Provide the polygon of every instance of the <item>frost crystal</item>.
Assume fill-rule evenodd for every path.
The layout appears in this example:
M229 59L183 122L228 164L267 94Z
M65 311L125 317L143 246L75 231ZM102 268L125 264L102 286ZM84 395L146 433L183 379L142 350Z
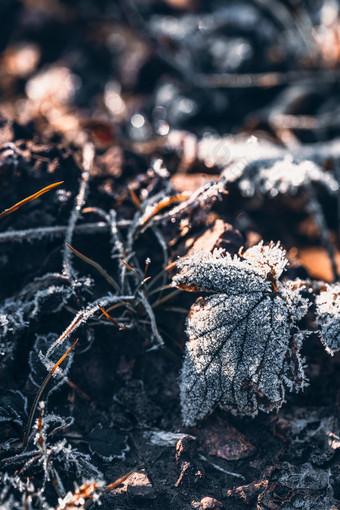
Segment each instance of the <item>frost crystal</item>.
M304 334L297 328L297 323L307 312L309 303L301 294L301 286L293 282L278 282L286 264L285 251L278 245L265 246L261 243L245 252L242 258L217 251L192 255L178 262L181 273L174 277L174 285L185 290L203 290L213 292L210 296L198 298L192 307L187 322L187 333L189 337L181 377L181 401L183 420L186 425L192 425L213 411L217 404L236 415L254 415L260 410L269 411L282 405L285 395L285 388L299 390L305 383L302 361L299 352Z
M316 309L317 323L320 329L320 337L328 353L332 355L340 349L340 283L330 285L326 284L326 290L320 292L320 294L316 299Z

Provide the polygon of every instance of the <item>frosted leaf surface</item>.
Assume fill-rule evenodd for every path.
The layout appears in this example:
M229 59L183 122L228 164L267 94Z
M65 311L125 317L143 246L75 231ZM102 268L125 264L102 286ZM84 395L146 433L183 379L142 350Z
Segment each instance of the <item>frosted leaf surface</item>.
M188 341L181 377L181 401L183 421L187 425L192 425L213 411L217 404L236 415L255 415L259 410L268 411L280 407L284 401L286 388L298 390L303 387L305 381L302 362L299 352L303 337L296 324L308 311L308 302L301 294L300 287L292 282L278 282L287 262L284 250L277 245L264 246L260 244L245 252L243 259L219 252L195 254L179 261L180 273L174 277L174 286L188 290L199 289L214 292L210 296L198 298L192 307L187 322Z
M316 299L316 311L317 323L320 329L320 333L321 339L328 353L333 355L337 351L340 349L340 284L339 283L331 285L326 284L326 290L320 292Z

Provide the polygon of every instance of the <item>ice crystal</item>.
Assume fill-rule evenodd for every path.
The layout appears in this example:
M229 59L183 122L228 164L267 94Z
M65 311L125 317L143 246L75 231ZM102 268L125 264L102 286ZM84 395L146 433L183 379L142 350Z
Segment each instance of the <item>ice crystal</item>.
M319 327L321 340L325 347L327 352L332 355L340 349L340 283L330 285L326 284L325 290L321 291L319 295L316 298L316 311L317 323Z
M180 273L174 277L174 285L185 290L203 290L214 293L210 296L198 298L192 307L187 322L188 341L181 377L181 401L183 420L186 425L191 425L211 412L218 405L236 415L255 415L259 410L268 411L281 407L285 397L285 389L298 390L304 386L305 380L301 358L299 352L304 334L298 329L297 322L307 313L309 302L301 295L301 286L293 282L280 282L279 279L287 263L284 250L278 245L264 246L260 243L247 251L242 257L233 257L220 251L192 255L179 261Z

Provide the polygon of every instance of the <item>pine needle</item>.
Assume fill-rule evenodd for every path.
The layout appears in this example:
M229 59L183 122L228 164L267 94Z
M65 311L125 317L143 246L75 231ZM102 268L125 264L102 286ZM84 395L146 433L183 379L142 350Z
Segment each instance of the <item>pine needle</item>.
M38 404L41 398L42 394L53 375L58 367L64 360L76 345L78 341L78 338L73 344L55 364L44 380L36 396L31 409L23 439L23 450L27 446L28 438L31 428L35 412Z
M6 209L1 213L0 214L0 219L10 214L20 208L24 205L36 199L42 195L43 194L53 189L63 183L65 181L59 181L61 182L54 183L42 189L26 198L21 201L20 201L8 209Z

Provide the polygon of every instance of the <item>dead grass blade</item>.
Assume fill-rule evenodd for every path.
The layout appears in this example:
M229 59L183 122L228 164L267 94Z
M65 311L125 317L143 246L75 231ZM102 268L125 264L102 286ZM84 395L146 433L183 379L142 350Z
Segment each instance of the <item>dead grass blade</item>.
M8 209L4 210L0 215L0 219L10 214L20 208L24 205L36 199L42 195L43 194L53 189L63 183L65 181L59 181L61 182L54 183L40 190L34 194L17 203Z
M87 263L93 266L115 289L119 294L122 291L117 283L106 271L100 264L89 258L81 253L70 245L66 243L66 245L74 254Z
M173 196L162 199L154 208L144 219L142 225L144 226L147 222L148 224L149 220L162 210L168 206L174 203L186 200L190 197L190 193L183 192L183 193Z
M120 259L120 262L126 266L129 270L135 274L140 282L143 280L142 278L134 268L124 260L122 259Z
M132 200L136 208L136 209L140 209L141 205L141 204L135 192L130 185L129 187L128 185L128 189Z
M100 310L102 311L102 314L120 330L124 330L127 328L124 326L122 326L114 319L99 305L98 305Z
M69 349L65 353L55 364L44 380L36 396L32 406L28 420L27 426L24 434L22 447L25 448L26 447L34 416L37 406L41 398L42 394L53 375L58 367L64 360L76 345L78 341L78 338Z
M131 302L127 301L119 303L118 303L107 308L106 312L108 313L110 311L119 307L127 305L131 305ZM103 314L98 318L102 318L105 314L101 313Z
M100 494L106 493L114 489L121 484L135 472L136 470L134 469L129 472L116 480L112 483L104 487L99 493ZM83 508L84 510L86 509L92 504L93 500L93 496L91 494L91 499L90 499L84 504Z

